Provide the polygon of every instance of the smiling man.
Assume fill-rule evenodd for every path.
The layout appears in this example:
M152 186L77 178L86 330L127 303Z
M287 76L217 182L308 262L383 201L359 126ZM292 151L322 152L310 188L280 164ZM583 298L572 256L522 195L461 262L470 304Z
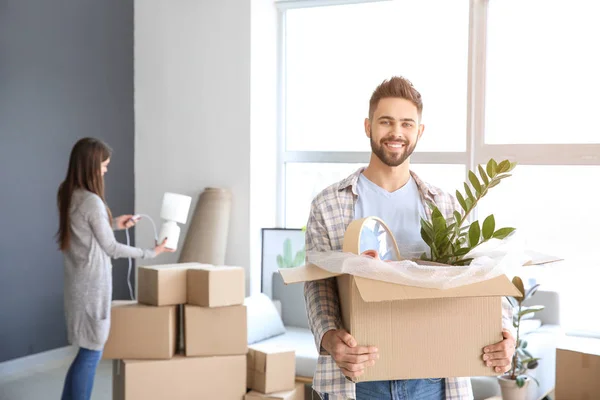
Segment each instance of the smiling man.
M429 250L420 235L420 217L431 218L431 210L425 206L427 200L435 203L446 218L450 218L453 212L459 209L456 199L437 188L422 181L410 169L410 157L425 129L421 121L423 106L421 95L407 79L395 77L380 84L372 94L369 106L369 115L364 124L366 135L370 141L372 151L369 165L343 180L328 187L313 200L306 231L306 251L341 251L346 228L353 220L375 215L381 218L392 231L403 256L417 255ZM381 399L408 400L455 400L472 399L472 392L469 378L421 379L353 383L350 379L362 375L365 369L375 364L378 358L378 349L356 341L343 327L335 278L305 283L305 297L310 327L320 354L312 386L324 400L350 399L367 400ZM482 361L498 373L509 370L515 344L511 334L512 318L510 308L505 302L503 311L504 340L482 349Z

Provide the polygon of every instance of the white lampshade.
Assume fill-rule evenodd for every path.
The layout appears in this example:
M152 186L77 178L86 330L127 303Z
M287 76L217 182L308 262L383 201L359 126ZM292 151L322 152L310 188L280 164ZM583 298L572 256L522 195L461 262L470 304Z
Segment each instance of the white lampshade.
M164 193L161 211L160 215L162 219L169 221L173 221L184 224L186 223L192 198L189 196L166 192Z

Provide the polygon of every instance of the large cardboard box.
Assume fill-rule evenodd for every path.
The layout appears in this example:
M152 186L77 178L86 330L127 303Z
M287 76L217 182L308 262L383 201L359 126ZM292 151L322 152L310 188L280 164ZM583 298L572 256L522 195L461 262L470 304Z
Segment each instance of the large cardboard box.
M244 269L240 267L203 265L202 267L194 269L187 270L187 304L205 307L217 307L243 304L245 295L245 286Z
M246 392L246 355L238 356L214 357L197 357L189 358L177 356L170 360L117 360L113 362L113 400L163 400L168 399L187 400L208 399L231 400L242 400Z
M247 355L247 318L246 307L243 305L212 308L184 305L185 355L190 356Z
M288 391L294 389L295 381L295 350L257 344L249 347L247 358L247 370L248 388L252 389L261 393L270 393L282 391Z
M484 364L482 357L484 347L502 340L502 296L520 294L505 275L486 281L447 290L431 289L401 285L343 274L337 277L337 281L344 327L361 345L372 345L378 348L380 357L373 367L369 367L356 381L363 381L500 375ZM286 284L328 278L337 276L310 264L302 267L279 270Z
M305 396L305 386L301 383L297 383L294 389L289 391L284 391L267 394L260 393L256 391L250 391L245 395L244 400L304 400Z
M504 296L521 296L520 292L505 275L463 286L443 290L404 285L341 273L332 273L311 264L304 266L279 270L286 284L310 281L336 277L341 307L343 325L354 337L360 345L372 345L379 349L379 358L373 367L369 367L356 381L483 376L500 375L483 363L482 356L484 347L502 341L502 300ZM345 233L342 252L361 254L368 250L360 239L363 232L376 237L377 244L366 241L371 245L379 246L381 250L395 252L395 260L402 260L392 233L382 220L374 217L352 220ZM532 265L558 261L556 257L547 257L537 254L527 264ZM438 263L441 268L453 268Z
M111 324L109 336L103 352L103 359L118 359L125 358L148 359L170 359L175 353L177 334L177 306L169 306L155 307L136 303L135 301L113 301L111 311Z
M588 400L600 398L600 339L567 337L558 345L556 359L556 379L555 396L556 400Z
M138 268L137 278L138 282L138 302L144 304L156 306L185 304L187 300L187 270L191 268L201 267L203 264L195 263L182 263L180 264L173 264L149 266L142 266Z

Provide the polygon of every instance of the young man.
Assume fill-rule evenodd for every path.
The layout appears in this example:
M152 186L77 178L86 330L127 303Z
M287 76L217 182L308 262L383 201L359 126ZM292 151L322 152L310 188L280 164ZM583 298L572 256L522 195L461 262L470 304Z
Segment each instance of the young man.
M345 230L352 220L370 216L378 216L390 227L398 243L416 253L428 250L420 235L420 217L430 217L430 209L425 205L427 200L434 202L447 219L459 205L453 197L422 181L410 169L410 157L425 129L421 119L423 105L421 96L408 80L398 77L393 77L376 88L370 100L369 115L364 124L366 134L370 141L372 152L369 164L344 180L325 189L312 202L306 233L306 251L341 251ZM362 346L342 327L340 307L335 278L305 283L305 297L309 322L320 354L312 386L325 400L347 399L368 400L374 399L447 400L473 399L469 378L423 379L354 383L349 379L360 375L378 360L378 350L373 347ZM499 373L509 370L516 343L510 332L512 321L511 309L505 306L503 317L503 341L482 349L482 361Z

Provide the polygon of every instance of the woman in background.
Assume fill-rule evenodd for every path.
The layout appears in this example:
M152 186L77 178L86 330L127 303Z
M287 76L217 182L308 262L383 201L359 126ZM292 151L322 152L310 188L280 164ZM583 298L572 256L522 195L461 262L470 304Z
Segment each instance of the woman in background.
M57 199L59 212L59 229L57 233L57 241L65 259L64 280L64 290L65 312L69 343L78 346L79 350L67 373L63 389L62 400L90 400L96 369L109 333L112 292L112 269L111 258L122 258L126 257L147 259L156 257L160 253L173 251L165 248L165 241L153 249L141 249L117 243L112 229L126 229L136 225L132 215L123 215L113 219L104 197L104 178L112 151L104 142L93 138L83 138L76 143L71 152L66 178L59 187Z

